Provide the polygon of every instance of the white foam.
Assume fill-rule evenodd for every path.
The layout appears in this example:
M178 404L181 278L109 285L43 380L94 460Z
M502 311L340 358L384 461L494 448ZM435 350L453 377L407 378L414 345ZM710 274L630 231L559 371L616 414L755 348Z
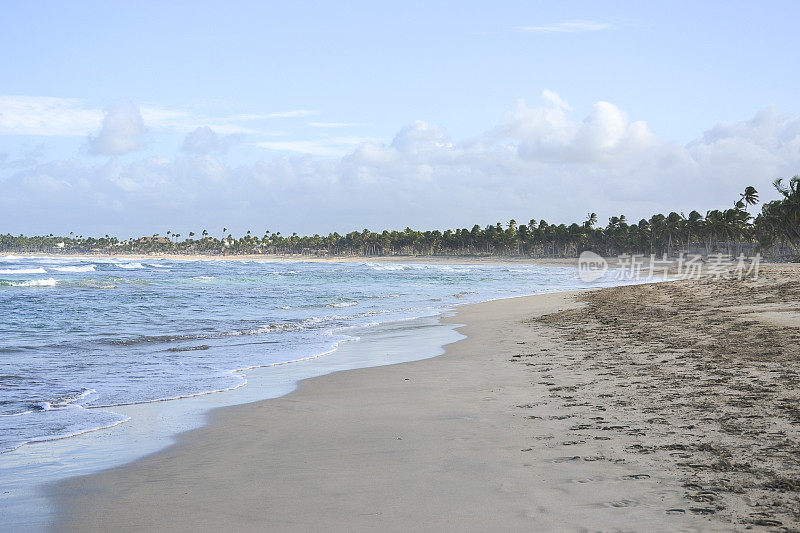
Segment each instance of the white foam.
M97 271L95 265L87 265L83 266L67 266L63 267L53 268L53 270L60 272L70 273L91 272Z
M31 280L23 281L21 282L11 283L11 286L20 287L52 287L57 285L57 280L53 278L47 278L49 279Z
M394 271L405 270L404 265L394 264L383 264L369 263L365 263L365 265L377 271Z
M337 308L341 308L353 306L357 305L357 302L354 302L349 301L345 302L338 302L329 304L329 307Z
M0 270L0 275L30 274L44 274L48 272L45 269L40 267L41 268L13 269L8 269Z
M146 268L141 264L143 263L134 262L134 263L119 264L117 265L121 268L128 269L141 269Z

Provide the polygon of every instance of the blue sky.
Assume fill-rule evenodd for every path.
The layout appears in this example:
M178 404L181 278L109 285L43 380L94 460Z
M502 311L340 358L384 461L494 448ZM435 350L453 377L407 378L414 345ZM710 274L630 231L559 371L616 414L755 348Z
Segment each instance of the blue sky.
M753 183L769 198L768 183L779 175L800 173L800 100L797 95L800 3L785 2L460 2L154 2L6 3L0 27L0 232L151 233L167 229L224 225L238 231L272 229L323 232L364 227L453 226L536 217L562 223L596 210L602 218L623 212L636 219L657 210L707 209L727 205L744 185Z

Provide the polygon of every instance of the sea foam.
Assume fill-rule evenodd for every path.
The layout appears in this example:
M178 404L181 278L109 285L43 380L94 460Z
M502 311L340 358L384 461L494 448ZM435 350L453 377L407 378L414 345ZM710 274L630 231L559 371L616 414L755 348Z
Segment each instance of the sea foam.
M24 269L6 269L0 270L0 275L9 275L32 274L44 274L48 272L43 268L26 268L28 269L22 268Z
M19 287L52 287L57 285L57 280L53 278L46 278L48 279L30 280L23 281L17 282L11 282L10 286Z
M51 269L58 272L71 273L92 272L96 271L95 265L87 265L83 266L69 266L53 268Z

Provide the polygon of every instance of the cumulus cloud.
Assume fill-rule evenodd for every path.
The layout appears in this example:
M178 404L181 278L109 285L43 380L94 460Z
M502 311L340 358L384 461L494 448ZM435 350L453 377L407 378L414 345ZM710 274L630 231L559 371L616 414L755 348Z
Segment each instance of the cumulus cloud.
M144 135L146 131L140 110L131 102L126 100L107 108L99 134L89 139L89 153L96 155L119 155L138 150L142 147Z
M570 106L556 94L546 90L542 96L545 105L533 108L528 107L524 101L519 103L516 111L509 113L496 132L500 136L519 140L519 155L525 159L556 161L575 163L591 163L635 157L655 145L656 141L646 124L641 121L631 122L627 113L609 102L598 102L593 107L592 113L582 121L575 121L569 117Z
M177 157L149 157L125 165L113 159L97 167L74 160L42 164L0 180L0 220L11 231L132 230L148 234L169 226L191 228L215 224L241 231L263 229L305 232L347 231L353 229L415 226L461 227L515 219L545 218L551 222L576 221L592 210L603 217L624 213L634 220L659 212L727 207L745 185L755 185L768 200L771 179L797 173L800 168L800 119L785 116L769 107L748 120L715 125L686 146L658 139L647 126L610 102L598 102L586 117L577 117L556 93L545 92L539 105L520 104L485 133L464 141L453 140L443 127L418 120L400 129L390 142L342 138L336 146L317 140L269 146L282 152L253 164L231 165L220 159L213 130L194 131L186 140L193 147ZM121 225L117 228L107 226L110 219Z

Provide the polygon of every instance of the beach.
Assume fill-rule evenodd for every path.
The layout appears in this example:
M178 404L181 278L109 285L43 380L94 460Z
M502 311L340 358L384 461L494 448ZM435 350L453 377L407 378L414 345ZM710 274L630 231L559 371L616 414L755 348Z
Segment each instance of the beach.
M58 510L57 530L280 530L552 530L556 529L709 530L745 527L798 527L798 431L796 366L800 301L797 267L769 266L757 281L694 280L498 300L464 307L447 320L461 325L465 339L447 346L444 355L423 361L348 371L303 381L295 392L277 399L212 411L206 426L180 435L175 446L120 468L68 480L50 488Z
M482 255L382 255L378 256L356 255L319 255L297 254L233 254L229 255L207 254L152 253L146 254L122 253L99 253L83 254L53 253L45 254L26 252L14 252L15 257L39 257L43 256L69 258L91 258L139 261L150 260L202 261L219 262L241 262L245 261L266 262L343 263L375 263L452 265L456 264L467 265L487 265L510 264L546 266L575 266L578 258L570 257L533 257L521 255L498 255L492 254Z

